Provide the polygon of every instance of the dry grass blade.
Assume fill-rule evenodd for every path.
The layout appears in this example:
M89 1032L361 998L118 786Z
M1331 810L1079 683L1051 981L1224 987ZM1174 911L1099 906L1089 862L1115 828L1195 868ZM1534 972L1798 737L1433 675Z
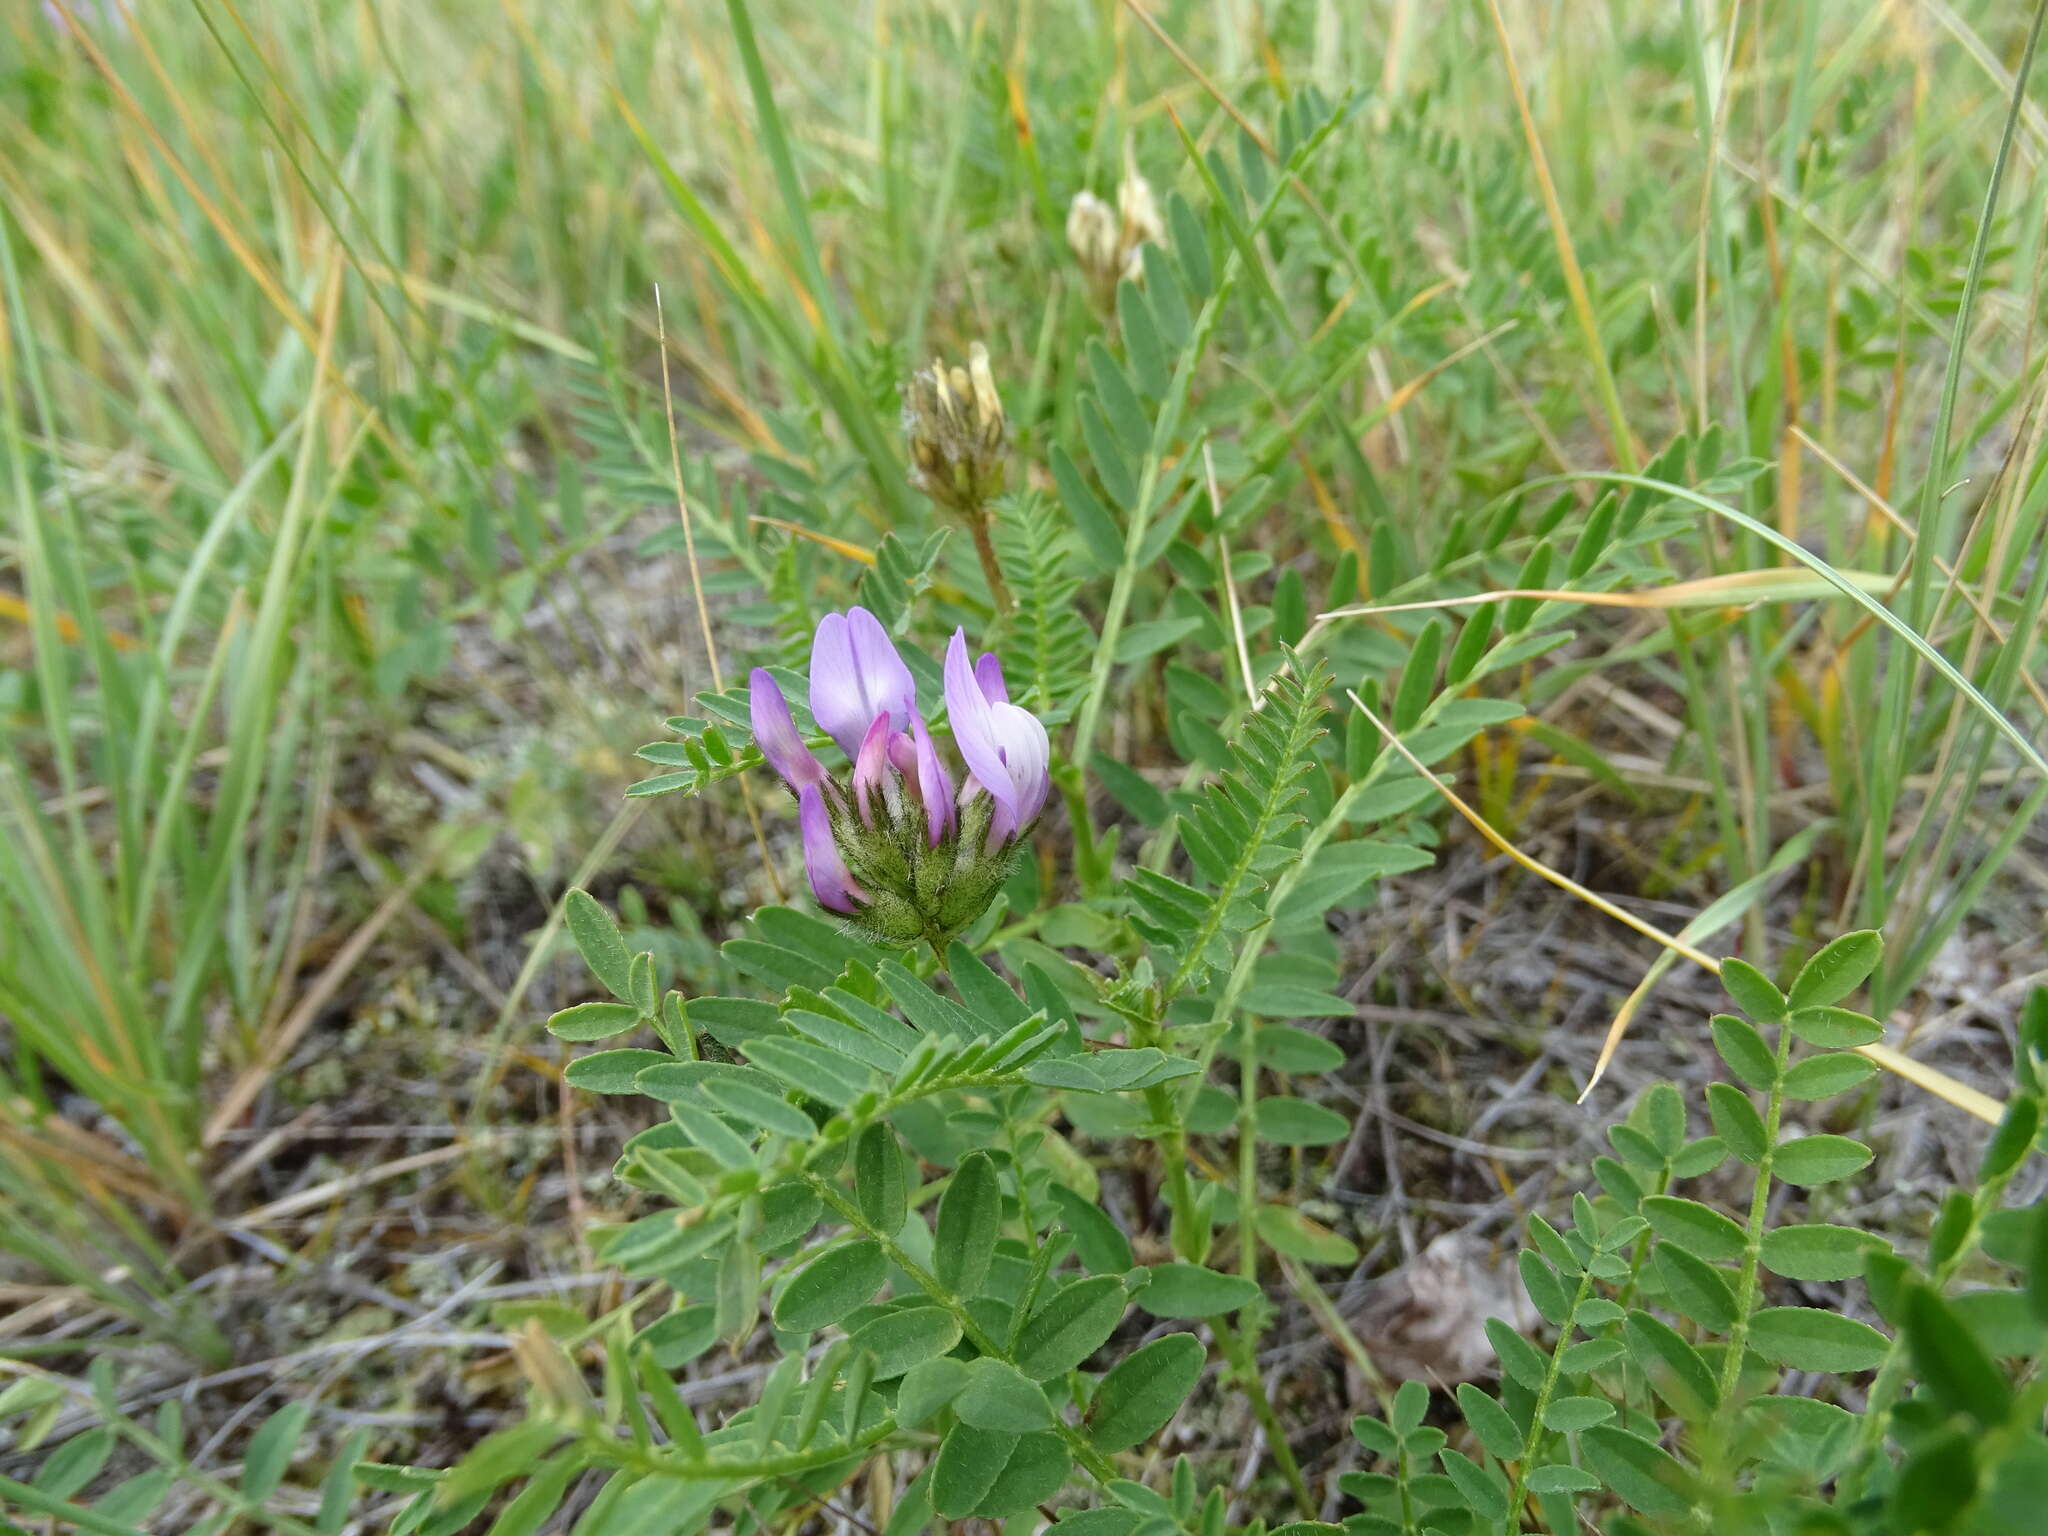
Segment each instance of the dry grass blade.
M1521 867L1581 899L1599 911L1717 976L1721 973L1720 962L1678 936L1672 935L1619 907L1565 875L1520 850L1418 760L1386 722L1371 710L1353 690L1347 690L1347 697L1401 757L1413 767L1482 837ZM2003 1121L2005 1106L2001 1101L1934 1069L1916 1062L1884 1045L1856 1047L1857 1054L1993 1126Z
M1692 579L1637 592L1589 591L1566 589L1512 589L1396 604L1354 605L1318 614L1319 620L1478 606L1530 599L1619 608L1660 610L1739 606L1771 601L1808 601L1841 596L1840 585L1800 569L1766 568ZM1873 572L1837 571L1841 579L1869 592L1889 591L1896 578Z
M721 663L708 612L694 533L694 519L683 483L670 377L668 344L660 288L654 290L664 412L670 455L670 465L693 597L714 692L725 692ZM762 865L778 900L784 899L782 883L767 845L764 827L747 778L740 777L739 788Z
M1759 873L1719 897L1684 926L1679 936L1688 941L1704 941L1753 909L1782 875L1804 859L1821 833L1833 825L1824 819L1810 822L1775 852L1769 864ZM1680 956L1668 948L1656 958L1613 1018L1593 1068L1577 1102L1584 1103L1602 1081L1637 1011L1658 982Z
M1628 427L1575 246L1522 81L1499 0L1487 0L1506 73L1572 305L1601 398L1611 450L1618 465L1633 471L1642 456Z
M1264 698L1256 683L1247 645L1240 602L1232 566L1232 557L1227 537L1219 533L1219 560L1230 623L1230 633L1246 698L1254 712L1263 708ZM1212 511L1220 521L1222 504L1209 444L1203 444L1203 460L1206 485Z
M874 553L861 545L825 534L796 522L764 514L752 514L749 520L752 524L775 528L791 535L817 544L868 567L873 567L877 561Z

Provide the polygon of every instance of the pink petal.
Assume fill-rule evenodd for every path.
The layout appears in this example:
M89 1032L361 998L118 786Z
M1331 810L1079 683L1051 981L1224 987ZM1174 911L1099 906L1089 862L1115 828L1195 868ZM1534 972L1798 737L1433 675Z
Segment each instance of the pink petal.
M1018 706L1000 702L990 706L991 727L1016 796L1015 810L1019 826L1034 819L1043 807L1049 788L1050 744L1045 727L1034 715Z
M921 715L912 712L911 730L915 745L917 794L927 813L929 841L934 847L954 830L956 821L952 783Z
M856 753L867 728L878 713L889 713L892 729L903 730L915 702L915 681L878 620L864 608L856 607L844 614L829 613L820 621L814 639L811 666L811 704L814 717L850 757Z
M886 785L892 741L889 716L885 713L877 714L860 745L855 761L852 778L852 792L855 809L865 824L873 826L875 804L886 804Z
M755 668L749 677L749 704L752 734L769 764L794 790L825 782L825 770L803 742L780 687L765 669Z
M944 670L944 691L949 720L957 747L976 781L990 793L1000 811L1010 811L1013 827L1017 808L1016 789L1004 764L994 725L993 710L969 662L963 629L957 629L948 646Z
M853 881L834 840L823 788L810 784L799 792L799 821L804 848L807 873L813 892L822 907L851 916L857 911L856 902L865 895Z
M986 699L992 704L1008 703L1008 694L1000 662L994 653L983 653L976 663L975 674L977 683Z

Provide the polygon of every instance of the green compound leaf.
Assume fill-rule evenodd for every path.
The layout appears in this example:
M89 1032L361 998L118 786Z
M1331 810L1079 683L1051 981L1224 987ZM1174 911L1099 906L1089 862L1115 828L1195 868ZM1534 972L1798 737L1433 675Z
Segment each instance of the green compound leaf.
M1795 1035L1809 1044L1824 1049L1843 1049L1876 1042L1883 1037L1883 1028L1868 1017L1840 1007L1825 1006L1797 1009L1789 1015L1788 1026Z
M267 1500L281 1483L309 1419L310 1406L303 1402L290 1403L269 1417L251 1436L244 1457L241 1485L244 1496L257 1503ZM544 1449L561 1435L561 1431L553 1426L525 1426L521 1441L529 1453ZM483 1447L482 1442L464 1463L477 1458ZM504 1478L495 1476L486 1486L493 1486ZM509 1465L503 1476L512 1475Z
M2004 1117L1984 1153L1979 1172L1980 1182L1993 1183L2010 1175L2019 1165L2033 1145L2041 1127L2042 1109L2039 1099L2031 1095L2021 1095L2011 1100Z
M901 1231L907 1216L906 1164L894 1132L886 1123L878 1122L864 1130L856 1142L853 1153L855 1193L863 1215L874 1231L893 1236Z
M647 1350L656 1364L664 1371L674 1371L702 1355L716 1340L716 1309L712 1303L699 1303L681 1307L656 1320L634 1337L634 1344Z
M1980 1478L1975 1445L1971 1437L1960 1430L1951 1430L1917 1446L1901 1468L1889 1508L1897 1529L1923 1531L1954 1529L1953 1518L1969 1506L1978 1489Z
M1107 1214L1074 1191L1055 1183L1049 1190L1062 1222L1073 1236L1076 1250L1084 1266L1096 1275L1122 1275L1133 1267L1134 1259L1128 1240Z
M1519 1273L1525 1290L1541 1315L1553 1326L1562 1327L1569 1315L1570 1299L1555 1270L1534 1249L1523 1249L1518 1256Z
M1562 1433L1576 1433L1605 1422L1615 1416L1615 1406L1603 1397L1581 1395L1555 1398L1545 1411L1543 1421L1545 1428Z
M954 1400L967 1384L968 1370L964 1361L942 1355L911 1368L903 1377L897 1393L895 1418L903 1428L915 1428L925 1423Z
M1256 1214L1257 1229L1261 1239L1278 1252L1311 1264L1347 1266L1358 1263L1358 1249L1351 1240L1311 1220L1292 1207L1268 1204L1260 1206Z
M1327 1038L1289 1024L1269 1024L1256 1030L1254 1041L1258 1062L1276 1072L1291 1075L1313 1075L1335 1070L1343 1065L1346 1058L1342 1048Z
M1317 1146L1334 1144L1348 1138L1352 1126L1345 1116L1322 1105L1295 1097L1276 1096L1259 1099L1256 1106L1257 1128L1261 1139L1281 1146Z
M1197 1265L1175 1262L1147 1267L1147 1282L1136 1292L1135 1301L1145 1311L1159 1318L1204 1318L1234 1311L1259 1297L1259 1286L1241 1276L1227 1275Z
M1746 1247L1746 1235L1741 1227L1729 1217L1699 1202L1671 1196L1652 1195L1642 1201L1641 1213L1661 1239L1675 1243L1701 1258L1717 1262L1730 1262L1740 1259Z
M1776 1060L1758 1030L1746 1020L1729 1014L1716 1014L1711 1021L1712 1038L1717 1051L1733 1073L1750 1088L1766 1092L1776 1079Z
M947 1519L967 1518L992 1491L1018 1443L1018 1435L958 1422L947 1432L933 1465L930 1489L933 1509Z
M1775 1154L1772 1172L1786 1182L1801 1186L1811 1186L1835 1181L1854 1175L1871 1161L1871 1151L1860 1143L1839 1135L1823 1134L1800 1138L1780 1146Z
M1581 1438L1581 1451L1588 1468L1631 1507L1650 1516L1682 1516L1693 1508L1693 1475L1659 1446L1615 1426L1603 1425L1588 1429Z
M973 1513L984 1520L1000 1519L1034 1509L1057 1493L1066 1481L1072 1465L1070 1454L1057 1435L1050 1433L1030 1433L1020 1437L992 1486L977 1505Z
M1522 1453L1524 1434L1497 1400L1468 1381L1457 1388L1457 1399L1466 1422L1488 1452L1503 1462L1518 1459Z
M933 1263L938 1280L954 1295L965 1298L977 1295L989 1271L999 1231L1001 1211L1000 1181L994 1161L986 1152L975 1151L961 1160L939 1202Z
M1742 1161L1753 1166L1761 1161L1766 1145L1765 1129L1761 1118L1747 1094L1727 1083L1710 1083L1707 1088L1709 1110L1716 1132L1730 1151Z
M1485 1324L1485 1330L1506 1377L1519 1385L1532 1390L1540 1387L1547 1373L1547 1363L1543 1355L1511 1326L1497 1318L1488 1318Z
M1531 1492L1539 1494L1564 1494L1597 1491L1601 1486L1599 1479L1583 1469L1565 1464L1551 1464L1531 1469L1525 1484Z
M1132 1509L1103 1507L1096 1509L1063 1512L1054 1530L1060 1536L1134 1536L1144 1517Z
M617 924L608 912L586 891L572 888L564 900L564 917L576 947L591 971L613 996L623 1001L631 1001L631 958Z
M1811 1399L1778 1395L1760 1398L1744 1409L1745 1433L1757 1435L1758 1453L1765 1462L1824 1479L1853 1448L1861 1419L1839 1407Z
M1720 978L1729 996L1750 1019L1767 1024L1782 1022L1787 1000L1770 979L1754 966L1738 958L1730 957L1722 962Z
M937 1306L918 1306L887 1312L862 1325L851 1337L856 1347L871 1352L875 1360L871 1380L886 1381L902 1376L916 1367L945 1355L960 1342L961 1327L951 1312Z
M1733 1326L1737 1313L1733 1286L1725 1273L1680 1247L1666 1242L1656 1245L1656 1266L1672 1305L1679 1312L1713 1332L1725 1333Z
M1815 1282L1834 1282L1854 1278L1863 1272L1868 1255L1873 1251L1889 1251L1890 1246L1883 1238L1854 1228L1827 1224L1797 1224L1771 1229L1764 1234L1760 1248L1761 1263L1772 1272L1788 1279Z
M704 1082L702 1091L717 1109L749 1129L757 1127L793 1140L806 1141L816 1132L816 1126L806 1113L779 1093L756 1086L746 1079L734 1075L710 1077Z
M969 1363L967 1383L953 1402L954 1411L962 1421L983 1429L1019 1434L1045 1429L1055 1421L1052 1409L1042 1388L1005 1362L985 1357Z
M1439 1452L1439 1459L1446 1473L1467 1505L1485 1520L1501 1520L1508 1511L1508 1489L1498 1467L1490 1463L1483 1467L1458 1451L1446 1449Z
M546 1022L547 1029L559 1038L574 1042L586 1042L610 1037L635 1027L642 1017L640 1010L632 1004L613 1002L588 1002L555 1012Z
M574 1087L602 1094L627 1094L637 1092L637 1076L644 1069L670 1063L675 1059L662 1052L645 1049L620 1049L593 1053L579 1058L569 1064L564 1073L565 1081Z
M1663 1158L1675 1157L1684 1143L1687 1132L1687 1118L1684 1099L1670 1082L1656 1082L1646 1091L1633 1116Z
M1845 934L1826 945L1808 961L1794 981L1787 1000L1793 1010L1838 1004L1861 985L1883 956L1883 936L1872 929Z
M1846 1092L1868 1081L1876 1073L1876 1066L1864 1057L1846 1052L1835 1052L1809 1058L1791 1066L1784 1077L1783 1092L1787 1098L1798 1101L1818 1101Z
M1881 1365L1890 1351L1890 1340L1875 1328L1835 1312L1815 1308L1787 1306L1759 1310L1750 1321L1749 1344L1760 1355L1778 1365L1807 1371L1838 1372L1869 1370Z
M1174 1333L1144 1346L1123 1360L1103 1379L1091 1406L1087 1435L1097 1450L1112 1454L1139 1444L1163 1427L1192 1392L1206 1364L1206 1351L1200 1340L1190 1333Z
M1029 1317L1019 1336L1015 1356L1019 1368L1033 1380L1046 1381L1080 1365L1112 1335L1126 1312L1127 1298L1123 1280L1115 1276L1096 1276L1064 1286Z
M1639 1310L1630 1312L1623 1330L1628 1348L1656 1392L1676 1411L1696 1420L1711 1415L1720 1398L1714 1374L1696 1348L1661 1319Z
M797 1272L774 1304L775 1325L791 1332L808 1332L837 1323L872 1298L887 1280L888 1265L879 1243L869 1239L859 1239L826 1249Z
M2002 1426L2013 1411L2013 1394L2007 1379L1953 1309L1930 1286L1914 1285L1906 1293L1903 1325L1915 1370L1928 1391L1949 1410L1965 1413L1986 1429Z

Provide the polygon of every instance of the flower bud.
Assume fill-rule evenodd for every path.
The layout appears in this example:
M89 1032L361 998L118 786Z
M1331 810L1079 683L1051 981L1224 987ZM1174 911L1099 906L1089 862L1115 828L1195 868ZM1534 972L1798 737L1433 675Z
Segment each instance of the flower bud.
M977 341L971 346L966 369L936 360L930 368L917 372L903 387L902 424L910 452L912 483L934 500L971 520L981 520L986 503L1003 490L1009 426L993 378L986 347Z

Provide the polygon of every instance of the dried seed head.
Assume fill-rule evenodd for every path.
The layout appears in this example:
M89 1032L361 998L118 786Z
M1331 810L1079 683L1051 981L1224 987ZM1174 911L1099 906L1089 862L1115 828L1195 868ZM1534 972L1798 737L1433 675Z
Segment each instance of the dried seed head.
M972 345L966 369L939 361L914 375L903 387L903 427L910 454L912 483L938 503L973 520L981 518L987 502L1002 491L1009 429L984 345L978 342Z
M1113 308L1116 285L1124 277L1140 281L1143 272L1141 250L1146 243L1165 244L1165 227L1149 182L1135 171L1127 173L1118 188L1115 208L1088 191L1077 194L1070 207L1066 228L1068 243L1089 285L1091 296L1105 313Z
M1139 271L1139 248L1147 242L1165 244L1165 227L1149 184L1143 176L1132 173L1126 175L1118 189L1118 207L1120 218L1120 237L1127 267L1126 275L1137 276Z
M1069 246L1085 273L1094 281L1104 272L1113 276L1122 269L1120 216L1092 192L1082 191L1071 202L1066 228Z

